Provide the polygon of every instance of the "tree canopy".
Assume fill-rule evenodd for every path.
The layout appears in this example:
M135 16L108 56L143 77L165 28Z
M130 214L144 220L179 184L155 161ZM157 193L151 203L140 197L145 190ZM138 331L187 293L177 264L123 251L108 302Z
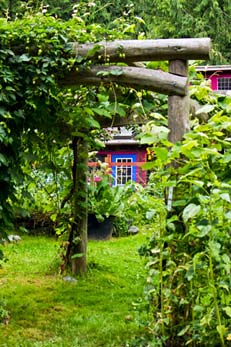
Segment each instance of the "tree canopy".
M49 0L42 2L35 0L28 1L10 0L2 0L0 3L0 12L2 16L6 16L10 19L20 18L27 13L31 11L40 11L42 6L44 12L47 11L51 14L64 20L72 18L73 14L83 18L86 23L99 23L109 29L113 28L115 20L120 21L129 21L133 17L133 24L136 20L136 27L133 34L137 37L158 38L211 37L213 43L214 52L211 58L211 64L228 63L230 60L230 46L231 36L229 28L231 21L231 5L229 0L217 1L219 0L204 0L199 2L195 0L142 0L135 2L131 0L120 0L113 2L102 0L91 1L89 0L81 0L77 2L64 0Z

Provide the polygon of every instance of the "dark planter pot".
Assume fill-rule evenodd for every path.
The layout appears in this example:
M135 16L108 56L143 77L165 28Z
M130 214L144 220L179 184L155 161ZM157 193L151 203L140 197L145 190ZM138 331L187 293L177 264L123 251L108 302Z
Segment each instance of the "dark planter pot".
M107 240L111 238L112 237L113 229L113 222L115 218L114 216L110 216L107 218L102 222L98 222L98 221L95 215L90 214L88 217L88 239L91 240Z

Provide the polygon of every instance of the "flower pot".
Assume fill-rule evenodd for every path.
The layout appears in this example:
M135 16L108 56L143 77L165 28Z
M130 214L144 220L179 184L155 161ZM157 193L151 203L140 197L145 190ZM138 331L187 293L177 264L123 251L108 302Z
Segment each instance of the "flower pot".
M107 218L105 218L103 222L99 222L94 214L89 214L88 219L88 239L91 240L107 240L111 238L112 237L114 216L110 216Z

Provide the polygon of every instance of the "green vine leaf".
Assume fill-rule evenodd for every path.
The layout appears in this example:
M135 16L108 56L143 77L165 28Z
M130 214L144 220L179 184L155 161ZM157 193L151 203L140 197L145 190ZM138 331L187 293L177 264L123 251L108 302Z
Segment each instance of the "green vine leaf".
M200 205L190 204L184 208L182 216L185 223L189 221L188 220L193 218L201 211L201 207Z
M231 307L227 306L228 307L224 307L223 310L231 319Z

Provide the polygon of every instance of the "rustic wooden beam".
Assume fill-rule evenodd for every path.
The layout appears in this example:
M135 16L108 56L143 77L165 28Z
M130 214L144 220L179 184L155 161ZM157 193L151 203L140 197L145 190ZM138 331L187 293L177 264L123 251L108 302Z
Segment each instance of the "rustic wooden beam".
M211 42L210 38L183 38L181 39L134 40L128 40L106 41L95 43L83 44L73 43L73 52L76 57L86 57L90 60L98 61L102 63L111 62L126 62L126 63L138 61L157 61L181 59L186 60L208 60L211 49Z
M139 89L145 89L169 95L185 95L187 91L187 77L178 76L159 70L154 70L142 68L122 66L92 66L87 69L83 70L72 71L61 80L58 82L64 86L89 85L98 85L103 83L107 84L112 82L132 88Z
M170 130L169 136L169 140L173 143L182 140L183 136L189 129L189 96L188 92L185 96L181 96L173 95L168 97L168 127ZM183 76L188 76L188 62L183 60L174 60L169 62L169 72Z

